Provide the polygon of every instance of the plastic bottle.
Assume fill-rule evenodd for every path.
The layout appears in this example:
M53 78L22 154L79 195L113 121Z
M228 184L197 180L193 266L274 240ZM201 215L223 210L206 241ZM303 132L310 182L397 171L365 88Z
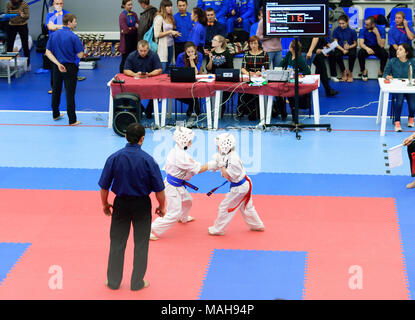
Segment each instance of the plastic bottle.
M262 78L266 79L266 74L264 66L262 66L261 70L261 74Z

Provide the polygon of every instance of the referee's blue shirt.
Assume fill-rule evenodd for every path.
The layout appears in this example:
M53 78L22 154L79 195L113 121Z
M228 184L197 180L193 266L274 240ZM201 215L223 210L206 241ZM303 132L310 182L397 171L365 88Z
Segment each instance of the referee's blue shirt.
M145 72L149 73L157 69L162 69L162 67L158 54L150 50L149 50L147 54L143 59L140 55L137 49L129 54L125 62L124 70L129 70L135 73L138 72Z
M141 145L128 143L125 147L111 155L106 162L98 184L102 189L107 190L111 189L118 197L123 196L136 197L147 196L152 192L161 192L165 188L159 166L151 156L141 149Z
M51 36L48 41L46 49L52 52L52 53L61 64L68 63L72 63L77 64L79 60L77 54L84 51L83 46L78 36L71 31L69 27L64 27L51 34Z

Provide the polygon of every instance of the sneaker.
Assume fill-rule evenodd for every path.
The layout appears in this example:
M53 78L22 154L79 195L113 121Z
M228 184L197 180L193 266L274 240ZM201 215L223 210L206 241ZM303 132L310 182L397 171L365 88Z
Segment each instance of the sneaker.
M336 77L331 77L331 80L334 82L339 82L340 80Z
M158 236L157 238L151 231L150 236L150 240L157 241L155 240L159 240Z
M413 117L409 117L408 120L408 127L413 128L414 126L414 118Z
M366 74L362 74L361 78L363 82L364 80L365 82L368 81L368 75Z
M402 130L401 126L400 121L396 121L394 124L395 126L394 131L397 132L402 132Z
M415 179L413 182L408 184L406 187L409 189L415 188Z

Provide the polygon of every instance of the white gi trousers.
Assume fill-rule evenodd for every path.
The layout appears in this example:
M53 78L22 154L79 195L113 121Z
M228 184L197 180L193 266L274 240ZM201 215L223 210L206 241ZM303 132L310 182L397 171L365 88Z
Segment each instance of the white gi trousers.
M167 204L165 217L158 217L153 221L151 229L153 233L157 236L161 235L179 221L183 223L187 223L190 210L192 206L192 198L190 194L185 187L175 187L171 185L165 180L165 192Z
M213 226L209 227L209 233L216 235L224 235L227 228L232 219L239 209L245 222L251 230L259 230L264 228L264 225L259 216L254 206L253 207L252 196L245 207L245 201L242 202L238 208L231 212L228 212L228 209L235 208L249 191L249 182L247 181L240 186L232 188L226 195L224 200L220 204L218 210L218 215L215 221Z

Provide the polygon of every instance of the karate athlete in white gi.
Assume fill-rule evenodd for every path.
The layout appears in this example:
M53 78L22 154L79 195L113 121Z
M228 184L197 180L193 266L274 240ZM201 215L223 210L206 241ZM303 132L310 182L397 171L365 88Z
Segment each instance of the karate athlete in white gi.
M257 213L252 203L252 199L251 195L252 189L252 183L247 175L241 160L235 150L235 140L234 136L228 133L224 133L216 137L215 142L218 148L218 153L213 156L216 161L217 166L221 171L221 175L231 183L230 190L219 206L217 219L215 220L214 225L208 228L209 235L224 235L227 227L230 222L239 208L243 218L250 229L254 231L264 231L264 225ZM210 169L218 169L216 168L210 167Z
M191 145L194 135L191 129L183 127L177 127L174 133L175 147L168 153L166 163L163 169L167 175L165 182L165 192L167 204L166 213L164 217L159 217L153 221L151 229L150 240L158 240L160 236L177 222L187 223L195 219L189 215L192 205L192 198L190 194L186 189L186 186L196 190L196 187L187 182L196 174L202 173L208 170L209 166L217 167L215 161L211 161L207 164L203 165L192 158L186 151Z

